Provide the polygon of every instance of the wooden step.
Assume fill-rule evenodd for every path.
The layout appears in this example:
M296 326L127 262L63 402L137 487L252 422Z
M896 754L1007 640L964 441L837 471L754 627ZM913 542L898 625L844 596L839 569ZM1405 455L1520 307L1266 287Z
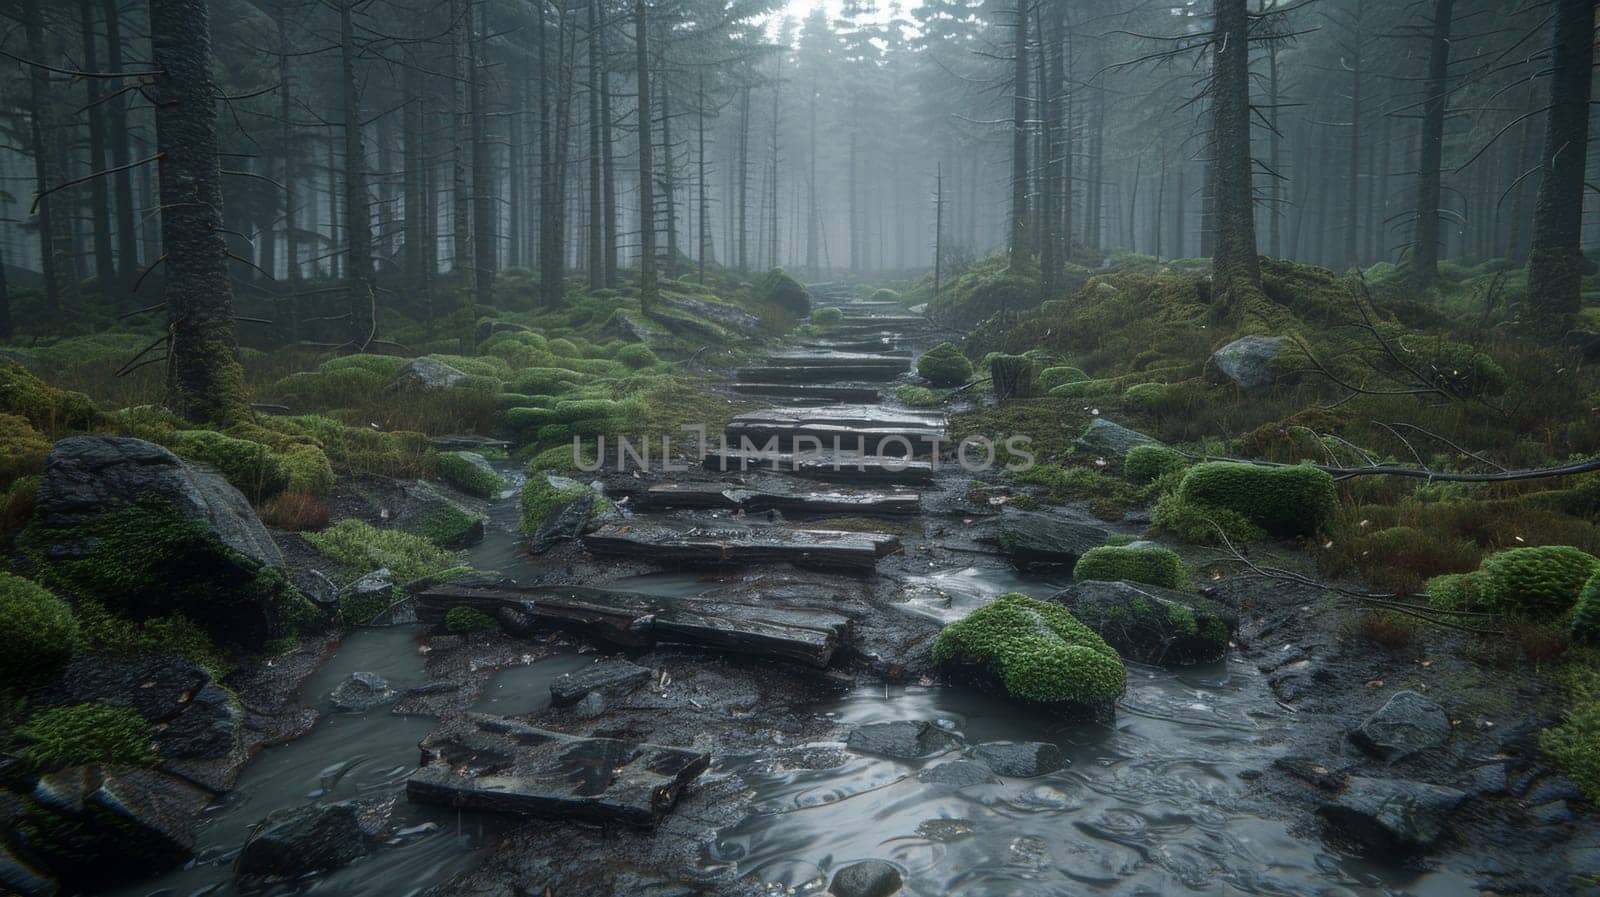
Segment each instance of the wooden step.
M812 491L795 493L752 490L719 483L655 484L638 495L634 506L639 510L708 509L755 512L774 510L786 515L800 514L857 515L913 515L920 512L920 498L913 492L876 492Z
M763 396L788 399L792 401L814 401L832 403L846 402L855 403L871 403L881 400L879 389L872 387L861 387L788 383L733 383L730 388L735 392L744 395Z
M887 534L788 529L779 527L708 527L661 524L632 523L607 525L582 537L582 544L591 554L603 557L622 557L672 566L742 566L783 562L855 573L872 572L879 558L901 549L898 537Z
M679 748L606 738L581 737L542 729L514 720L478 714L449 722L420 742L422 766L407 779L406 794L415 801L449 807L596 823L619 823L651 829L672 809L682 789L702 774L711 762L708 754Z
M706 469L723 473L742 473L754 471L771 471L800 477L834 482L888 484L925 485L932 482L934 473L931 462L845 452L797 455L782 452L770 454L743 452L736 449L708 451L701 462Z
M900 411L865 405L836 405L813 408L776 408L736 415L724 429L726 444L735 448L745 448L744 439L759 450L774 438L780 451L794 450L802 438L817 439L822 450L844 450L875 454L904 454L907 443L913 456L931 454L935 445L944 439L946 423L944 415L911 411Z
M896 348L898 344L894 339L881 337L877 338L850 340L824 340L796 343L795 348L802 350L814 350L838 352L852 352L902 357L910 357L912 352Z
M421 592L416 599L418 620L437 625L453 607L470 607L493 616L515 634L528 635L556 629L624 648L650 648L659 643L680 644L724 653L749 654L780 659L819 669L827 667L849 631L849 618L821 608L776 606L730 601L662 596L578 586L550 586L515 588L482 588L442 585Z
M734 373L738 379L748 381L803 383L826 383L856 381L863 382L884 382L896 380L908 369L878 364L857 365L796 366L788 365L770 365L741 368Z
M899 373L910 370L911 361L908 355L891 355L823 350L818 351L786 353L769 356L763 364L767 366L783 367L840 368L883 367Z

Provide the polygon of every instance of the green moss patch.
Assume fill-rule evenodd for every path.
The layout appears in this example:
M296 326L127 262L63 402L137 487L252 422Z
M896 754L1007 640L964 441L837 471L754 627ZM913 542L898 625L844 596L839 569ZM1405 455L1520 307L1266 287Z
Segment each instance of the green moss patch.
M466 633L496 629L498 625L493 617L476 608L464 607L454 607L447 612L444 619L444 625L447 631L454 633Z
M451 485L469 494L487 498L497 495L507 487L506 481L490 467L482 457L471 453L459 452L440 452L438 458L438 468L443 479Z
M1330 522L1337 507L1337 497L1330 474L1307 465L1288 467L1269 467L1223 462L1206 462L1190 468L1181 481L1176 494L1177 500L1197 510L1212 509L1230 511L1275 537L1289 537L1315 534Z
M1167 548L1102 546L1088 551L1079 560L1073 570L1074 580L1122 581L1151 585L1177 590L1192 588L1192 583L1183 562L1176 553Z
M1534 546L1500 551L1484 559L1479 571L1478 592L1483 605L1490 609L1548 618L1564 613L1576 603L1582 589L1600 566L1600 559L1571 546Z
M348 517L320 533L307 533L304 538L326 557L343 567L348 574L361 575L382 568L389 569L397 582L405 583L461 566L465 563L465 553L441 548L424 537L393 529L379 529L363 521Z
M24 744L17 753L27 767L36 772L46 772L74 766L93 764L116 765L153 765L157 758L150 746L150 726L133 710L101 703L90 703L45 709L33 715L16 733Z
M0 653L0 689L39 681L49 676L69 658L77 632L77 625L67 605L48 590L25 578L0 572L0 644L5 647Z
M1012 699L1102 714L1125 690L1126 674L1119 656L1106 642L1060 606L1009 593L942 630L933 645L933 662L949 673L995 680Z
M1147 483L1155 481L1168 474L1186 469L1190 464L1189 459L1177 450L1161 445L1148 444L1133 446L1126 452L1123 463L1123 476L1133 483Z
M918 375L935 387L941 388L959 386L971 379L972 373L972 364L952 342L942 342L925 353L917 359L916 366Z

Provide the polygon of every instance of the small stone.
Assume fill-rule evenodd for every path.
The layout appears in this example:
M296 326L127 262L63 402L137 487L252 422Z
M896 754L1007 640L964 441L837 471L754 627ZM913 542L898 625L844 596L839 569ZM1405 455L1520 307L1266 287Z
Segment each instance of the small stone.
M314 569L307 568L294 573L293 583L302 595L320 606L330 607L336 604L339 590L337 585L326 574Z
M382 676L368 672L355 672L330 693L329 698L336 712L361 713L392 702L398 698L398 694Z
M1525 794L1523 799L1526 804L1542 804L1557 800L1576 801L1582 799L1582 793L1572 781L1564 776L1557 775L1538 780Z
M1495 762L1476 767L1469 772L1471 790L1480 795L1498 795L1506 793L1508 789L1508 781L1507 764L1503 762Z
M1451 817L1468 796L1463 791L1411 781L1353 777L1342 795L1318 808L1318 812L1338 830L1374 852L1392 854L1424 852L1433 849L1446 835Z
M344 591L352 597L354 606L361 607L386 606L395 600L395 582L392 572L387 568L380 568L361 577L347 586ZM369 620L355 620L351 622L357 625L382 625L381 618L386 614L379 614L377 619Z
M1273 367L1274 360L1282 354L1288 343L1281 337L1246 336L1217 349L1212 355L1206 367L1207 378L1216 385L1233 383L1249 393L1270 389L1280 378Z
M847 746L854 751L896 759L911 760L922 759L944 753L955 746L958 738L926 721L904 720L862 725L851 731L847 738Z
M1056 744L1043 742L991 742L978 745L973 754L998 775L1016 778L1025 778L1044 775L1062 768L1065 762L1062 752Z
M552 704L559 707L574 705L592 693L597 692L619 695L628 693L651 678L651 670L621 659L600 661L576 672L564 674L550 684Z
M237 860L236 871L237 876L263 876L293 878L308 873L341 868L368 851L368 838L362 827L360 811L353 802L337 803L294 808L270 814L245 844Z
M1102 455L1109 459L1121 459L1131 448L1141 445L1161 445L1159 441L1143 433L1121 425L1102 417L1095 417L1076 441L1077 447L1084 452Z
M900 872L893 864L879 860L867 860L844 867L835 873L828 891L837 897L886 897L900 890L902 883Z
M606 697L602 692L591 692L579 701L574 708L575 714L582 718L593 718L604 714L608 708Z
M1438 704L1414 691L1399 691L1349 735L1350 741L1373 756L1389 761L1400 760L1418 753L1435 750L1446 744L1451 732L1448 716Z
M1573 820L1573 815L1566 800L1557 800L1526 808L1525 812L1535 825L1542 826L1549 826L1565 824Z
M959 787L998 783L998 779L986 768L979 764L964 760L955 760L923 768L916 773L918 781L928 784L941 784Z
M391 380L391 386L408 387L417 387L425 389L445 389L456 386L467 378L466 374L443 362L427 357L419 357L405 364Z

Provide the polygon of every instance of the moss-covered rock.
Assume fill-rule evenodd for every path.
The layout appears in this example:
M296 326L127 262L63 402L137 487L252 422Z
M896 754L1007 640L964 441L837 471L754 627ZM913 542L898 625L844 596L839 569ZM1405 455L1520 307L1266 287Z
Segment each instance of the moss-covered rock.
M915 408L923 408L936 407L942 404L942 400L938 394L925 387L910 385L903 385L896 388L896 398L905 405Z
M40 472L51 447L51 443L31 425L27 419L19 415L0 413L0 489L6 488L20 477L34 475Z
M102 703L89 703L47 708L36 713L17 731L24 745L18 753L25 764L34 772L46 772L84 764L135 765L152 765L156 758L150 744L151 733L148 723L133 709Z
M530 548L536 552L544 551L558 542L577 537L587 528L594 515L607 507L606 500L587 486L565 477L532 475L524 486L521 495L521 530L530 537Z
M1442 610L1469 610L1478 604L1478 573L1464 573L1444 574L1430 578L1425 584L1425 593L1430 606Z
M622 345L616 352L614 359L632 370L639 370L650 367L658 363L658 359L654 352L648 346L637 343Z
M773 304L799 317L808 316L811 310L811 296L802 284L779 268L774 268L765 275L756 287L758 299L762 302Z
M1156 530L1185 542L1197 544L1218 544L1224 535L1231 542L1248 542L1266 538L1267 531L1234 509L1193 503L1182 498L1175 493L1167 493L1158 500L1151 519Z
M1123 474L1130 482L1139 483L1153 482L1167 474L1186 469L1190 463L1189 459L1177 450L1158 444L1135 445L1126 451L1123 463Z
M818 309L812 312L810 319L811 323L820 327L829 328L839 325L843 320L843 314L841 309L831 306Z
M1125 406L1149 413L1157 410L1169 401L1173 391L1168 384L1151 382L1134 384L1127 388L1122 397Z
M332 492L336 482L330 459L320 446L309 444L293 444L284 447L279 453L287 476L286 490L315 495L326 495Z
M918 375L934 386L942 388L962 385L970 379L972 374L972 364L953 343L947 341L937 345L918 358L916 364Z
M53 387L12 359L0 358L0 412L23 417L39 432L54 435L93 428L102 421L103 416L90 398L83 394Z
M1037 381L1039 388L1047 392L1065 384L1090 380L1089 376L1079 368L1070 366L1053 366L1042 369L1038 374Z
M1477 578L1478 596L1484 606L1493 610L1525 614L1533 617L1548 618L1563 614L1575 604L1583 587L1600 566L1600 559L1574 547L1550 545L1516 548L1497 552L1483 560Z
M1038 361L1025 355L998 354L988 360L992 388L997 398L1004 400L1029 398L1038 394L1037 376L1039 369Z
M287 582L278 548L240 492L211 471L189 466L165 449L138 439L80 436L56 443L37 491L35 520L16 537L21 563L39 583L64 596L95 601L132 621L181 613L217 638L253 646L295 632L319 619L318 611Z
M46 589L25 578L0 572L0 644L5 646L0 655L0 691L38 681L51 675L70 656L77 629L76 622L66 604Z
M444 625L447 631L454 633L466 633L491 630L499 627L494 618L480 610L468 607L454 607L447 612L444 619Z
M392 526L401 531L422 537L443 549L461 549L481 541L484 535L484 519L425 481L417 481L404 486L404 502L391 519Z
M1196 508L1215 508L1234 512L1272 536L1289 537L1315 534L1331 520L1337 506L1337 497L1331 475L1312 466L1271 467L1225 462L1207 462L1191 467L1180 482L1176 495L1179 501Z
M1192 583L1183 562L1176 553L1167 548L1102 546L1086 552L1078 561L1073 570L1074 580L1119 581L1147 584L1175 590L1191 588Z
M1237 613L1219 603L1191 593L1126 581L1086 581L1078 582L1051 599L1066 605L1077 619L1104 638L1122 657L1146 663L1177 665L1212 662L1224 658L1239 621Z
M974 678L981 683L998 685L1009 698L1020 702L1053 706L1077 715L1106 716L1126 687L1126 674L1119 656L1106 642L1059 605L1039 601L1011 592L942 629L933 646L933 661L947 674Z
M438 467L441 477L449 484L471 495L487 498L495 496L506 489L507 483L493 468L483 456L472 452L455 451L438 453Z

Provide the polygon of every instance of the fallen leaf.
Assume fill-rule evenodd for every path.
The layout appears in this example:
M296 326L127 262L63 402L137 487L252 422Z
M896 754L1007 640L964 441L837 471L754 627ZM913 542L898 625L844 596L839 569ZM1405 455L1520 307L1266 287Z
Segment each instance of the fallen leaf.
M1384 684L1384 680L1380 678L1376 678L1365 681L1366 687L1373 688L1382 687Z

